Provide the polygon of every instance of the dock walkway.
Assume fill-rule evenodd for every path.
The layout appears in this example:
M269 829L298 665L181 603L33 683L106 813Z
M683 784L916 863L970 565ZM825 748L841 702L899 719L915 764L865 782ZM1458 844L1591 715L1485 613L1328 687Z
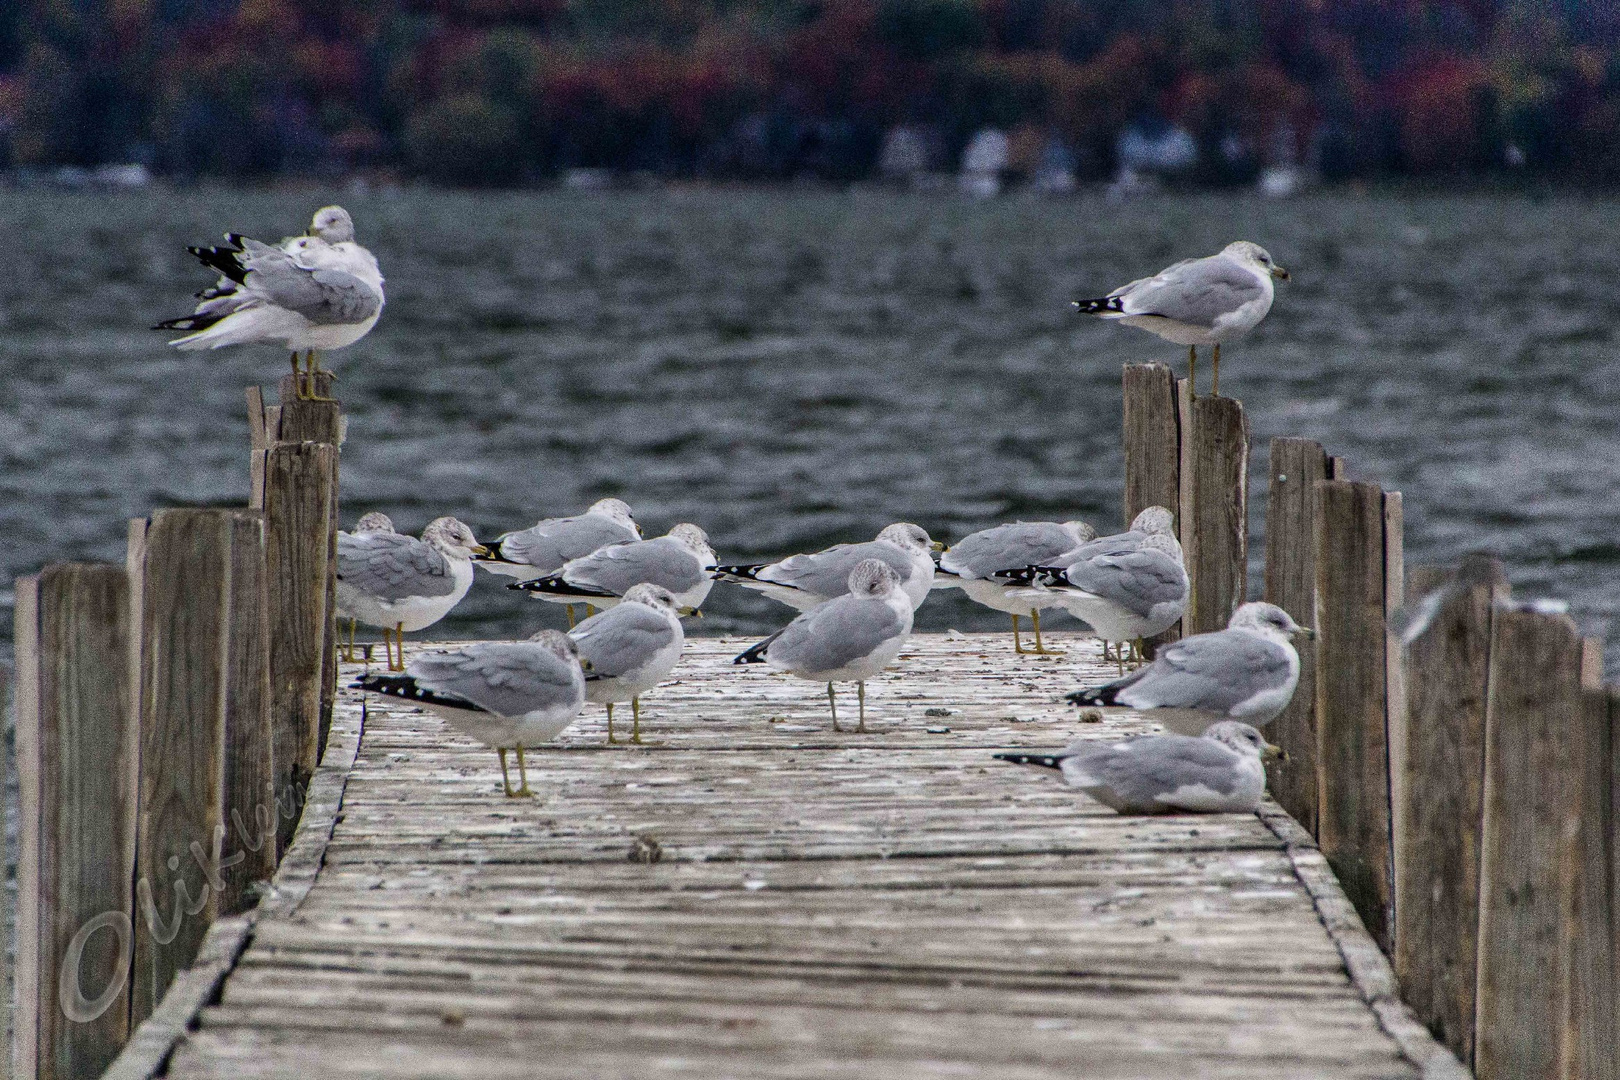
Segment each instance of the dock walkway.
M604 746L601 708L592 706L557 748L530 755L534 800L502 799L496 756L413 708L341 695L333 736L300 838L282 873L319 872L264 908L214 1002L188 1020L167 1068L171 1077L611 1078L669 1077L988 1078L1397 1078L1463 1074L1395 1001L1389 973L1305 833L1272 806L1258 816L1121 818L1062 785L1056 775L992 761L994 749L1059 746L1077 735L1118 736L1147 728L1130 717L1083 724L1061 693L1108 676L1095 642L1052 633L1065 658L1014 656L1007 635L916 635L894 670L870 686L869 733L832 733L818 686L728 662L750 640L694 638L673 682L647 698L644 747ZM841 715L854 725L854 693L843 693Z

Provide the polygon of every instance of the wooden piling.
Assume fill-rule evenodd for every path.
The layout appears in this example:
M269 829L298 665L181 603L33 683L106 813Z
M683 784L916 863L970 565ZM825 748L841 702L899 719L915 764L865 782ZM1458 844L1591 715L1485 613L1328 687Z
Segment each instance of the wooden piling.
M128 684L130 623L129 580L123 568L104 564L56 564L19 584L17 594L18 704L16 733L23 840L18 879L19 903L15 1066L19 1077L72 1078L97 1075L115 1058L129 1034L130 881L134 865L136 726Z
M1313 530L1316 513L1317 481L1333 479L1330 460L1319 442L1295 438L1274 438L1270 443L1265 562L1264 599L1285 609L1300 625L1315 628L1316 575ZM1268 791L1313 836L1317 833L1318 797L1316 777L1317 741L1315 694L1317 643L1303 636L1295 642L1300 658L1300 680L1290 705L1268 726L1267 737L1286 751L1289 759L1268 766Z
M342 440L343 425L340 407L336 401L297 400L292 378L290 374L282 378L280 386L281 407L278 436L282 441L327 443L333 446L330 486L331 500L325 592L326 623L323 633L323 655L316 751L317 762L324 751L335 701L337 672L337 631L335 605L336 533L339 521L340 453L336 451ZM333 375L323 372L315 377L315 394L328 398L333 388Z
M1390 947L1391 859L1389 763L1387 740L1385 626L1386 602L1385 516L1384 493L1373 483L1319 480L1313 538L1315 552L1317 651L1316 707L1318 730L1317 784L1319 795L1318 843L1372 936L1388 952Z
M1620 1074L1620 957L1617 953L1616 897L1614 887L1616 850L1615 691L1601 685L1601 652L1591 647L1602 643L1588 638L1587 663L1582 674L1582 708L1575 757L1581 772L1582 800L1569 938L1571 988L1564 1076L1568 1080L1615 1080Z
M1468 583L1455 582L1456 573L1422 568L1413 572L1409 594L1414 604L1439 590L1447 590L1427 629L1403 648L1407 723L1391 736L1392 774L1404 774L1391 812L1396 889L1393 965L1405 998L1420 1020L1465 1062L1473 1060L1486 702L1493 603L1506 589L1501 564L1490 559L1491 573Z
M226 831L219 877L224 886L218 899L221 914L235 913L253 904L252 883L270 880L276 868L274 777L269 658L268 592L264 514L255 511L233 511L226 517L229 533L227 552L229 581L227 623L228 660L222 818Z
M1163 506L1176 516L1179 533L1180 485L1180 419L1177 384L1171 369L1164 364L1125 364L1123 371L1123 439L1125 468L1124 525L1127 529L1138 513L1151 506ZM1181 637L1180 622L1144 643L1151 658L1157 647Z
M271 696L277 812L278 856L290 840L317 760L324 636L327 622L326 587L330 561L335 447L324 442L281 443L272 446L266 456L266 559L269 594Z
M1247 598L1247 478L1249 427L1240 402L1230 398L1207 396L1194 399L1185 379L1179 385L1181 447L1179 475L1180 538L1191 586L1188 609L1181 623L1184 635L1224 629L1233 611Z
M1581 684L1582 644L1574 623L1566 617L1500 609L1493 612L1486 714L1475 1044L1475 1068L1480 1080L1534 1080L1559 1077L1567 1062L1567 998L1570 975L1568 907L1584 792L1575 757L1584 705Z

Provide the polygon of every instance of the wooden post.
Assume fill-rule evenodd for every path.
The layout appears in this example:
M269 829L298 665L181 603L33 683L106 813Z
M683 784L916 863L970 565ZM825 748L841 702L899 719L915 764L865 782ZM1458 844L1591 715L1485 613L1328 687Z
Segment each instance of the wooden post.
M329 568L332 499L330 490L336 448L327 443L280 443L272 447L266 458L266 558L269 604L271 695L278 833L278 857L291 839L303 802L303 795L316 764L326 610L326 584Z
M223 885L218 902L221 914L232 914L253 905L252 883L271 879L276 867L273 743L270 708L269 634L264 515L255 511L232 511L227 516L228 535L227 692L222 817L227 833L219 876Z
M1466 1063L1473 1058L1486 700L1493 604L1506 591L1500 562L1491 561L1495 571L1486 579L1465 584L1452 581L1457 575L1433 570L1413 571L1410 591L1415 603L1439 590L1443 599L1427 629L1403 648L1395 638L1390 647L1403 649L1407 722L1391 736L1392 775L1400 774L1392 815L1396 892L1393 964L1405 1000L1429 1029Z
M264 475L265 455L270 444L278 439L277 431L269 427L261 388L255 385L247 388L246 399L250 446L250 490L248 503L249 509L262 510L264 497Z
M337 674L337 631L335 605L336 535L339 520L340 452L333 452L330 485L331 496L325 598L326 621L323 636L323 654L318 728L316 742L317 763L322 755L330 728L335 701ZM282 404L279 425L279 437L282 441L329 443L337 450L342 442L343 424L339 403L332 401L297 400L290 374L281 380L280 391ZM315 392L322 397L331 395L333 375L322 372L315 380Z
M1247 477L1249 430L1241 403L1231 398L1206 396L1193 399L1185 379L1179 385L1181 448L1179 482L1180 537L1191 585L1188 610L1181 623L1184 635L1224 629L1233 611L1247 598Z
M1319 480L1314 535L1318 640L1316 694L1318 737L1319 844L1372 936L1388 952L1390 948L1390 818L1386 704L1385 615L1386 611L1385 496L1375 483Z
M1616 1080L1620 1075L1620 958L1616 952L1616 897L1613 891L1616 850L1614 729L1611 720L1616 695L1602 684L1600 640L1588 639L1582 675L1582 709L1574 759L1582 771L1580 821L1569 935L1571 969L1568 1038L1563 1076L1569 1080Z
M1124 524L1126 528L1143 509L1158 505L1170 510L1179 523L1180 495L1180 420L1176 381L1169 367L1162 364L1125 364L1123 371L1123 437L1125 468ZM1150 658L1158 646L1181 637L1180 623L1145 642Z
M1567 897L1578 846L1583 783L1575 758L1583 706L1581 680L1582 644L1574 623L1566 617L1500 609L1493 612L1486 713L1475 1066L1480 1080L1528 1080L1558 1077L1566 1061L1567 998L1570 970Z
M1275 437L1270 444L1266 534L1264 599L1286 610L1300 625L1316 628L1315 596L1316 592L1314 527L1318 481L1332 478L1329 459L1320 443L1304 439ZM1286 751L1289 760L1268 766L1268 791L1313 836L1317 834L1318 800L1316 777L1317 739L1315 697L1317 642L1302 637L1295 642L1301 665L1299 685L1289 706L1268 726L1267 737Z
M57 564L18 584L17 639L19 665L17 747L25 858L20 859L18 883L21 917L18 924L17 1075L44 1078L97 1076L117 1055L130 1032L129 987L136 794L136 726L128 690L130 621L129 580L123 568L109 565Z

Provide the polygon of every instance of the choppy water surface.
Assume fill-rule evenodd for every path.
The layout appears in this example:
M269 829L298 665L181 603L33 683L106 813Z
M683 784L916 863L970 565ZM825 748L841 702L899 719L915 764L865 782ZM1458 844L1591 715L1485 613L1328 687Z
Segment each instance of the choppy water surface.
M1280 434L1314 437L1351 461L1352 473L1405 491L1408 562L1448 561L1474 547L1500 550L1521 593L1564 595L1590 632L1603 632L1620 604L1616 321L1620 314L1620 216L1613 201L1330 195L1281 204L1218 196L1109 205L1097 199L984 202L876 193L681 192L343 195L386 274L390 301L377 332L332 360L351 422L343 457L344 521L380 508L409 530L448 512L488 535L618 494L653 531L686 519L707 527L723 560L746 560L866 537L893 520L914 520L947 539L1002 519L1082 516L1107 531L1120 516L1119 365L1131 359L1182 361L1180 351L1142 333L1077 318L1066 303L1239 237L1263 242L1294 275L1262 329L1228 351L1223 390L1245 400L1256 439L1253 526L1259 552L1266 440ZM279 377L286 359L270 347L179 355L145 326L180 311L205 278L182 249L231 227L271 238L296 229L335 192L241 193L222 189L109 196L0 192L7 251L0 300L0 579L58 559L121 558L125 519L158 506L239 502L247 487L243 386ZM484 578L442 629L445 636L517 635L560 616ZM766 630L786 621L787 608L719 586L698 629ZM1002 628L1004 616L935 595L918 615L921 627Z

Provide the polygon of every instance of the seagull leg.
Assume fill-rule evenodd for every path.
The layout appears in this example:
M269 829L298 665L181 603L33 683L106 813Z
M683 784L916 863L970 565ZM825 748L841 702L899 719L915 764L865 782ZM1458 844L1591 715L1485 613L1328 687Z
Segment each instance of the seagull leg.
M832 718L833 731L838 732L843 731L839 726L836 711L836 704L834 690L834 684L830 681L827 685L827 691Z
M393 671L393 657L391 649L391 630L385 626L382 630L384 640L383 643L385 647L385 670Z
M515 793L510 784L507 766L507 748L497 748L497 752L499 757L503 779L503 789L505 797L515 797Z
M864 715L865 684L863 679L857 682L858 691L859 713L858 732L864 732L867 730L865 726Z
M607 742L610 744L616 744L618 740L615 737L613 733L613 703L609 702L606 706L607 710Z
M330 374L320 370L317 351L310 349L307 353L308 387L307 400L326 402L336 401L333 397L317 394L317 374Z
M1039 609L1032 609L1031 614L1036 640L1035 653L1043 655L1062 655L1064 651L1055 649L1046 649L1042 643L1039 614Z
M1115 656L1118 666L1118 674L1121 678L1125 673L1125 649L1123 643L1116 643L1115 650Z
M1219 361L1220 361L1220 343L1216 342L1213 346L1213 371L1212 396L1218 396Z
M565 606L569 628L572 629L576 626L576 616L573 603Z
M587 602L585 606L587 618L593 617L597 612L595 607L591 604Z
M639 727L639 696L633 696L632 700L633 718L633 728L630 742L638 745L642 743Z
M515 748L520 775L520 786L515 794L522 797L534 797L535 794L529 786L526 777L526 769L524 753L524 748L521 743Z
M291 365L294 382L295 397L302 400L305 394L303 378L300 365L300 354L294 350L291 354Z
M396 623L395 633L396 655L397 653L398 666L391 670L404 672L406 666L403 654L403 622Z
M1019 635L1019 615L1015 613L1011 615L1015 648L1015 653L1022 654L1024 651L1022 647Z
M1196 346L1189 346L1189 395L1190 399L1196 399Z

